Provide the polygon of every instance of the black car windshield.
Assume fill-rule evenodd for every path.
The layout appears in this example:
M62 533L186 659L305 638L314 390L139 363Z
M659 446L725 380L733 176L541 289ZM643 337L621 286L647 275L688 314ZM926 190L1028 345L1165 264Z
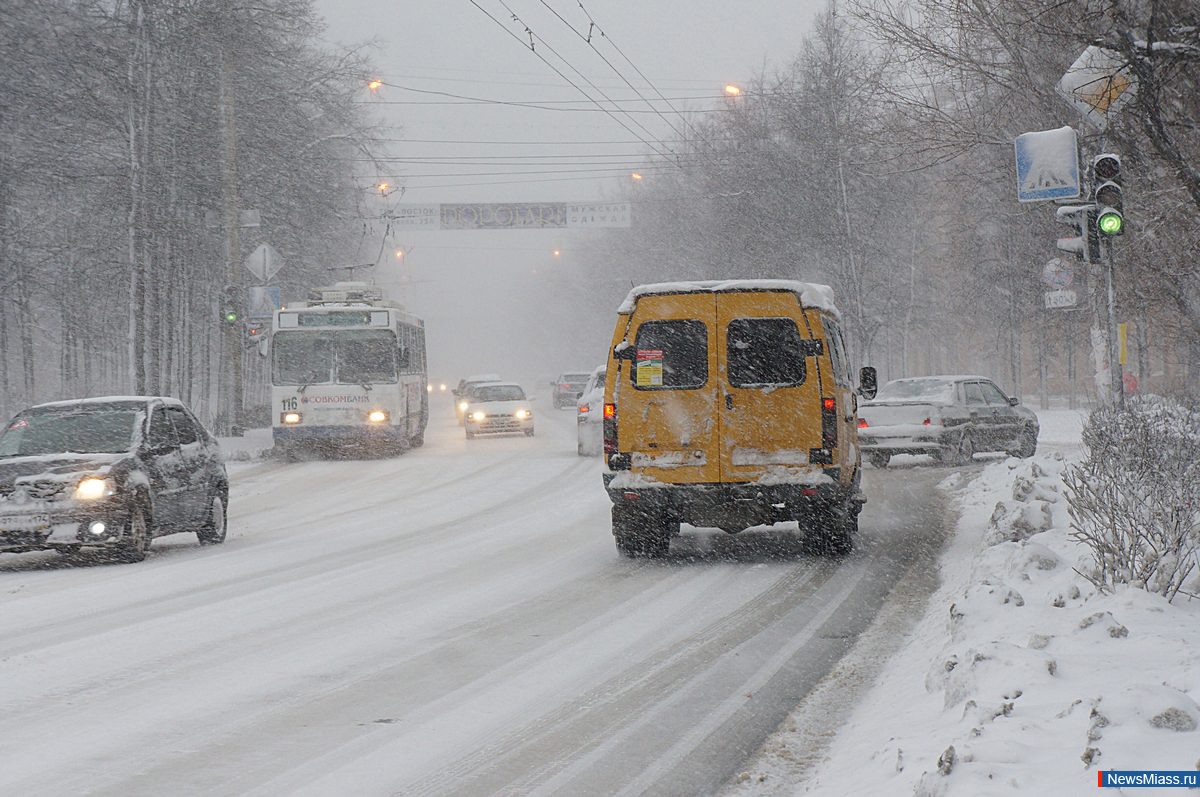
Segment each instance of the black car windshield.
M67 453L117 453L129 451L132 446L137 413L133 410L72 411L30 413L18 417L0 436L0 456L28 456Z
M496 386L483 386L476 388L473 394L474 400L478 402L505 401L518 401L526 399L521 387L514 385L498 385Z
M876 401L890 400L936 402L948 403L953 401L953 381L944 379L904 379L889 382L880 388L876 397Z

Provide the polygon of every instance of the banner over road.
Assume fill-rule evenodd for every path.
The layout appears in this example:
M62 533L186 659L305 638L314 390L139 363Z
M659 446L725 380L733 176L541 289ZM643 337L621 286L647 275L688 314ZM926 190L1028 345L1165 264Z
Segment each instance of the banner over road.
M456 230L626 228L631 224L631 203L577 203L547 202L543 203L474 203L413 205L396 207L391 218L393 228L408 230Z

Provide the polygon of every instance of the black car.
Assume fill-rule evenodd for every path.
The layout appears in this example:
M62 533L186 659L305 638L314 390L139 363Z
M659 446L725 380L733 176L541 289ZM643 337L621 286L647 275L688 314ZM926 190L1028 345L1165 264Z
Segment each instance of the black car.
M580 372L565 372L561 374L551 384L553 388L553 403L555 408L574 407L577 401L582 394L586 384L591 374L590 370Z
M222 543L225 539L228 478L218 443L180 400L163 397L102 397L41 404L22 411L0 431L0 553L48 550L70 553L85 548L108 549L127 562L144 559L154 537L179 532L195 532L202 544Z

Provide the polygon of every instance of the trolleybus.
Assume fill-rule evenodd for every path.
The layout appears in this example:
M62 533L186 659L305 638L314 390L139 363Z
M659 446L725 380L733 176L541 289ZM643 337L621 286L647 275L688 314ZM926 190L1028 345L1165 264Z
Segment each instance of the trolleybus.
M305 450L320 454L335 454L343 450L363 449L370 453L395 453L423 444L428 415L427 371L424 321L386 298L380 288L359 282L339 282L332 286L310 290L308 299L274 311L269 350L274 443L277 452L290 460Z

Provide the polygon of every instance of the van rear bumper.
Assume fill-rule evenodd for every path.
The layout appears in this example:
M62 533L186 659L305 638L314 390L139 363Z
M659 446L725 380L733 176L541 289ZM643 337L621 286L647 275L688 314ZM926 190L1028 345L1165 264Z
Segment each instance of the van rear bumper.
M612 485L617 473L603 473L606 490L613 505L635 507L646 513L661 514L692 526L721 528L729 531L738 531L751 526L791 521L819 520L834 511L844 509L857 514L865 500L856 482L848 485L839 483L839 469L825 469L830 481L817 484L782 483L768 484L753 483L693 484L640 483L635 486Z

